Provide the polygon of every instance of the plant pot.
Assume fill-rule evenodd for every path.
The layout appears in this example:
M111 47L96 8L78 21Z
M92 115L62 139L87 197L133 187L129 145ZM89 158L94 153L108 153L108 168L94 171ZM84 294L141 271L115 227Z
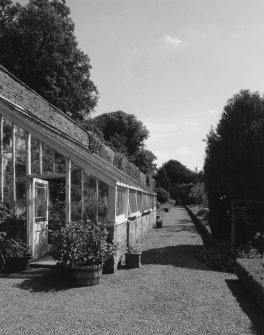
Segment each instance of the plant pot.
M31 255L30 253L26 255L21 257L15 257L11 259L6 262L5 271L6 272L18 272L23 271L28 269L32 258L32 253Z
M129 268L139 268L141 265L141 253L135 253L133 254L126 254L126 267Z
M99 265L81 266L75 266L69 269L69 273L72 281L74 285L81 286L90 286L97 285L102 274L102 264L97 264Z
M163 221L161 220L157 220L156 223L156 228L162 228Z

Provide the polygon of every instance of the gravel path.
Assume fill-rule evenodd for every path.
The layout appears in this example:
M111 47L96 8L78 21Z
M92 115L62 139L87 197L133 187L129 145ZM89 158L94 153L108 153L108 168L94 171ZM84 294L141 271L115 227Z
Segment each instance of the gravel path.
M177 206L164 215L163 228L152 231L145 241L141 268L128 270L123 269L112 275L103 275L100 285L83 288L72 288L54 271L47 269L33 269L18 275L0 275L0 335L28 334L73 334L127 334L131 335L146 334L160 334L231 335L264 334L264 314L244 291L235 275L213 271L200 262L198 256L202 246L202 241L184 209Z

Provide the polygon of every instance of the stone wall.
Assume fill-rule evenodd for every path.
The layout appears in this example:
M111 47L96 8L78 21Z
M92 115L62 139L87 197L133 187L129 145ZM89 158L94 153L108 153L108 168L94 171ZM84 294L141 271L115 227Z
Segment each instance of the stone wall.
M117 225L112 227L108 227L108 229L111 239L115 240L118 244L118 250L116 256L107 263L104 268L104 273L112 273L116 271L119 263L124 266L125 262L125 255L127 247L130 244L142 243L148 232L152 230L156 223L156 210L148 212Z

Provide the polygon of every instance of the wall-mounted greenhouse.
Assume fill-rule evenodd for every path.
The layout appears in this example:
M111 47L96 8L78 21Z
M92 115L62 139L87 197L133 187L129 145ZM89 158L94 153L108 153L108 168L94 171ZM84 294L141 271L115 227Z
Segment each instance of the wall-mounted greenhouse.
M87 132L64 114L18 80L2 67L0 67L0 200L5 209L12 214L13 219L9 221L9 228L16 237L24 240L31 248L34 260L40 258L47 252L48 242L48 233L62 225L81 220L106 223L111 235L119 244L119 252L113 266L115 267L125 249L129 243L142 239L148 230L152 228L156 219L156 195L152 190L152 179L148 178L124 158L120 159L112 150L104 145L94 134Z

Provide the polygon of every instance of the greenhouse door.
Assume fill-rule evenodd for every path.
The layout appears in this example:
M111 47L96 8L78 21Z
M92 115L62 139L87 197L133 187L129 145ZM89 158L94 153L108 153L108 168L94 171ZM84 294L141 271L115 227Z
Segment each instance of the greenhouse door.
M40 179L33 178L31 186L32 197L31 206L32 206L31 211L31 244L30 242L32 248L33 260L39 259L47 253L48 245L48 200L49 202L48 182Z

